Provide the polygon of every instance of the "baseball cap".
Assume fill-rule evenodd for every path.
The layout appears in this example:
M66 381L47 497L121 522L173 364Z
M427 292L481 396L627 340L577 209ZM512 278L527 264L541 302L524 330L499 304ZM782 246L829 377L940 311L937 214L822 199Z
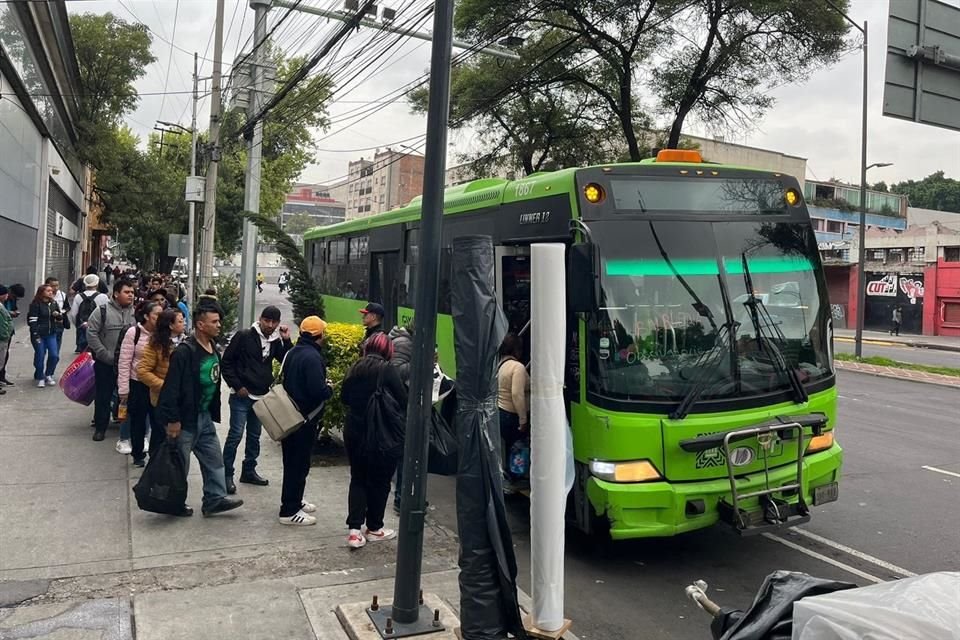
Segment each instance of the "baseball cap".
M384 307L380 304L376 303L368 303L364 308L359 310L359 313L364 314L368 314L368 313L380 316L381 318L385 317L385 311Z
M83 279L83 283L85 287L94 287L98 285L100 281L99 276L95 274L87 274Z
M0 285L0 295L4 295L8 293L8 290L6 286L2 285Z
M264 308L261 313L261 317L267 319L267 320L278 321L281 319L281 311L275 306L270 305Z
M300 329L300 333L309 334L313 336L320 336L324 334L327 324L325 321L317 316L309 316L301 322Z

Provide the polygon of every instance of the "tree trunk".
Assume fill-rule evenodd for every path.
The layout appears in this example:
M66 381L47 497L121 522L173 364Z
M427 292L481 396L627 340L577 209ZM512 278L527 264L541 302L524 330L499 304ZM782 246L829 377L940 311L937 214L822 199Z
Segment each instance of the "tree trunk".
M667 144L667 149L677 149L679 145L683 124L693 105L681 103L678 108L677 114L672 124Z

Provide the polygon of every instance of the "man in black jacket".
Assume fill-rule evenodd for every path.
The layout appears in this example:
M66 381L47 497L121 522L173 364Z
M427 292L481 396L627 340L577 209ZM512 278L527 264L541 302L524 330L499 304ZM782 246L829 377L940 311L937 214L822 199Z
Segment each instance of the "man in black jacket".
M207 516L234 509L242 505L244 501L227 497L223 461L214 422L220 422L220 361L214 342L220 331L222 313L218 306L208 304L197 307L193 313L194 335L184 340L173 353L168 372L161 391L158 408L159 421L165 428L168 438L176 441L186 469L188 469L191 451L197 457L203 480L203 515ZM192 509L185 506L183 516L192 515Z
M365 328L365 335L360 347L360 354L363 355L363 347L373 334L380 333L386 333L383 327L383 323L386 313L385 309L381 304L371 302L358 312L362 315L362 323Z
M304 500L305 483L310 469L310 459L322 412L322 406L333 394L327 375L326 362L322 352L322 345L326 322L316 316L309 316L301 323L299 341L290 353L284 366L283 387L305 418L320 408L318 414L307 421L305 425L281 441L283 464L283 483L279 520L281 524L299 526L315 524L317 518L309 514L316 510L316 506Z
M246 429L246 445L240 478L240 482L261 486L269 485L269 481L258 474L256 469L260 448L261 423L253 410L253 404L268 392L273 381L273 362L282 363L285 355L293 347L287 325L280 325L281 313L276 306L267 306L263 311L257 323L235 334L225 352L222 361L223 378L232 391L229 401L230 413L230 425L223 452L227 490L229 494L235 494L234 468L238 447Z

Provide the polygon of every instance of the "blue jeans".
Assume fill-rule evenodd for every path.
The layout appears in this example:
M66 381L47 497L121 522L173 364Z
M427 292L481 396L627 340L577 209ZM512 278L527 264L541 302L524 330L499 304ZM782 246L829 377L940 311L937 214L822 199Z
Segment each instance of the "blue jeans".
M56 334L51 334L47 336L41 337L39 342L33 342L35 354L34 363L35 370L34 375L34 380L42 380L47 376L52 376L59 361L59 346Z
M199 464L203 481L203 508L209 508L227 496L223 461L218 437L209 413L199 413L196 431L183 429L177 440L177 444L184 463L185 470L189 472L190 456L191 452L195 455Z
M260 437L262 429L262 425L253 410L254 400L231 394L229 401L230 415L229 430L223 450L223 457L226 477L234 477L236 455L241 440L246 430L246 438L244 456L241 473L249 473L255 471L257 464L257 459L260 453Z

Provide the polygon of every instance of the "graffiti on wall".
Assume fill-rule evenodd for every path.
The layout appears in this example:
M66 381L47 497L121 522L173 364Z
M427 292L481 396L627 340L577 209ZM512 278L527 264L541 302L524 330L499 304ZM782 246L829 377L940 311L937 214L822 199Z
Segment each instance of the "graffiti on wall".
M924 285L922 280L912 279L914 278L901 277L899 281L900 290L909 298L911 304L916 304L917 298L924 298Z

